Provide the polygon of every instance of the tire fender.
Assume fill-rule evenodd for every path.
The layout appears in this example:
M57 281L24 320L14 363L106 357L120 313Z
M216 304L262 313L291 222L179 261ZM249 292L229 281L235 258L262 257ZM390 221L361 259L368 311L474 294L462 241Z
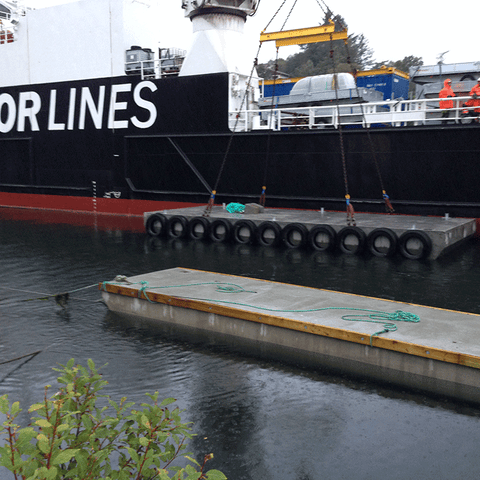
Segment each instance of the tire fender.
M161 214L154 214L149 216L146 222L146 231L150 236L159 237L165 234L167 224L167 220L165 216Z
M188 229L187 233L189 238L193 240L203 240L209 237L209 233L210 227L210 223L208 219L204 217L195 217L189 221L188 225ZM200 226L200 231L196 231L198 226Z
M307 241L309 246L313 249L319 251L332 251L335 249L337 242L337 235L335 231L331 226L327 225L316 225L309 231ZM327 241L324 243L320 243L318 237L320 235L325 236Z
M280 242L281 236L281 228L276 222L267 221L260 224L257 228L257 241L260 245L265 246L276 246ZM266 232L270 232L271 237L265 236Z
M431 253L432 247L432 242L429 236L425 232L418 230L410 230L405 232L400 236L398 244L400 253L407 259L419 260L427 257ZM421 247L418 252L411 251L408 246L409 241L416 240L420 243Z
M232 237L235 243L240 244L248 244L253 243L256 237L256 227L254 222L250 220L239 220L234 224L232 232ZM247 230L249 233L249 238L244 238L241 234L242 230Z
M391 230L387 228L379 228L374 230L367 236L367 245L369 250L374 256L381 257L388 257L392 256L396 253L398 241L397 235ZM383 237L387 239L389 246L384 250L379 250L376 245L376 240Z
M282 231L282 238L285 245L289 248L293 249L302 247L306 244L308 236L308 229L303 224L297 223L292 223L285 226ZM295 235L298 239L298 241L295 240Z
M168 221L168 236L172 238L182 238L186 236L188 222L185 216L176 215L178 216L172 216Z
M217 243L229 241L231 234L231 229L232 227L229 221L224 219L216 219L210 224L210 228L209 237L212 241Z
M338 246L343 253L352 255L353 254L358 254L362 252L365 246L366 236L363 230L357 227L344 227L338 234ZM351 250L345 243L346 238L350 236L356 237L357 242L357 247Z

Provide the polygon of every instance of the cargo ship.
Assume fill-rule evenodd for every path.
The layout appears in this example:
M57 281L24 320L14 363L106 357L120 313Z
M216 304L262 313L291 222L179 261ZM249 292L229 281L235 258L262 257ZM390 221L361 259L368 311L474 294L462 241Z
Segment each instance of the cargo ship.
M335 101L341 83L339 75L307 82L311 86L316 82L331 95L321 101L279 102L274 90L268 97L266 84L257 76L254 59L244 54L244 24L260 8L269 8L255 0L183 0L177 3L193 26L192 47L185 52L170 46L161 49L157 41L165 42L156 26L162 8L152 0L83 0L35 10L24 8L14 1L0 0L0 206L139 216L146 211L205 205L214 197L215 203L257 203L263 192L267 207L344 210L347 194L357 211L385 213L385 196L389 197L397 214L444 215L480 218L478 179L480 172L480 130L472 112L466 118L462 107L468 93L459 93L447 122L443 118L436 99L380 98L346 80L340 102Z

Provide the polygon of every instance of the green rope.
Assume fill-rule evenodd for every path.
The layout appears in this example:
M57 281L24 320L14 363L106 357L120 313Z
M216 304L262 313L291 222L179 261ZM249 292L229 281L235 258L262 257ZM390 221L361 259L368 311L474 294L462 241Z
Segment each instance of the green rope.
M342 316L342 320L353 321L360 321L374 323L383 323L383 329L370 336L370 345L372 345L373 337L377 336L383 333L393 332L398 330L396 323L401 321L406 322L418 323L420 319L417 315L399 310L398 310L393 313L379 312L366 315L346 315ZM363 311L370 311L368 310L359 309ZM363 319L359 320L360 316Z
M194 297L187 297L182 295L180 298L190 300L205 301L215 303L220 303L252 308L259 310L277 313L304 313L317 312L331 310L347 310L355 312L363 312L360 314L347 314L340 317L344 320L349 321L359 321L378 324L383 324L383 329L375 333L370 336L370 345L372 346L373 337L378 336L383 333L393 332L398 330L396 322L407 322L416 323L420 322L420 318L415 314L398 310L392 313L385 312L377 310L349 307L327 307L308 309L280 309L256 306L251 304L224 300ZM189 284L172 285L153 287L149 286L148 281L144 281L133 283L127 282L130 285L142 285L138 292L138 298L142 298L142 293L149 302L154 303L148 296L146 290L171 288L212 285L216 285L216 291L222 293L257 293L253 291L246 290L242 287L233 283L213 282L201 282ZM125 282L102 282L102 289L106 291L106 285L123 285Z
M229 203L226 207L227 212L232 213L243 213L245 210L245 205L238 203Z
M257 293L254 291L249 291L238 285L232 283L218 282L203 282L188 284L172 285L152 287L150 286L148 281L132 282L125 281L119 282L113 282L103 281L101 289L106 291L106 284L115 285L123 285L124 283L128 283L128 285L142 285L138 292L138 298L142 298L142 293L149 302L154 303L148 296L146 290L148 287L150 290L154 289L175 288L195 286L214 285L216 286L216 290L220 293Z

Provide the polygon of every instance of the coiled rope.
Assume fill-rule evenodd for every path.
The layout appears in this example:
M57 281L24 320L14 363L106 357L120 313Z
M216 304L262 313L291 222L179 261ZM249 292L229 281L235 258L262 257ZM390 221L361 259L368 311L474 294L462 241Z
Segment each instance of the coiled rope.
M229 203L226 207L227 212L232 213L244 213L245 209L245 205L238 203Z
M189 297L182 295L177 298L226 304L252 308L268 312L277 313L303 313L318 312L332 310L359 312L342 315L340 318L346 321L358 321L377 324L383 324L382 329L370 336L370 346L374 337L389 332L395 332L398 328L396 322L405 322L416 323L420 322L420 318L415 314L398 310L392 313L371 309L348 307L328 307L305 309L282 309L263 307L251 304L239 302L199 297ZM233 294L244 293L258 293L254 291L246 290L241 286L233 283L215 282L202 282L186 284L159 286L150 286L148 281L130 282L123 276L117 276L118 282L110 282L106 281L102 282L101 290L107 291L106 285L124 285L126 282L129 285L140 285L138 292L138 298L144 297L151 303L156 303L149 298L146 290L177 288L194 287L212 285L216 286L216 292Z

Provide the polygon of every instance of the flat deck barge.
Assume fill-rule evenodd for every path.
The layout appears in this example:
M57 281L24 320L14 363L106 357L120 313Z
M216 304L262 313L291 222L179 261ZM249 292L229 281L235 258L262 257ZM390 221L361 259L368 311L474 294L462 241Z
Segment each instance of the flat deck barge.
M376 214L360 213L354 215L354 221L347 225L347 213L340 212L305 210L265 209L256 204L246 205L244 213L230 213L221 206L214 206L208 217L204 217L205 207L195 207L144 213L144 222L147 233L152 236L163 236L220 242L230 241L242 244L255 243L267 247L283 245L289 248L310 248L314 250L327 251L337 249L346 254L358 254L367 251L376 256L385 257L399 254L409 259L419 260L424 259L433 260L455 248L476 233L476 219L445 217Z
M480 319L479 315L381 299L216 273L180 268L174 268L132 277L118 277L113 281L99 283L103 299L111 311L155 322L161 322L179 328L221 337L239 345L248 342L260 351L265 347L271 347L294 359L298 363L313 364L342 372L480 404Z

